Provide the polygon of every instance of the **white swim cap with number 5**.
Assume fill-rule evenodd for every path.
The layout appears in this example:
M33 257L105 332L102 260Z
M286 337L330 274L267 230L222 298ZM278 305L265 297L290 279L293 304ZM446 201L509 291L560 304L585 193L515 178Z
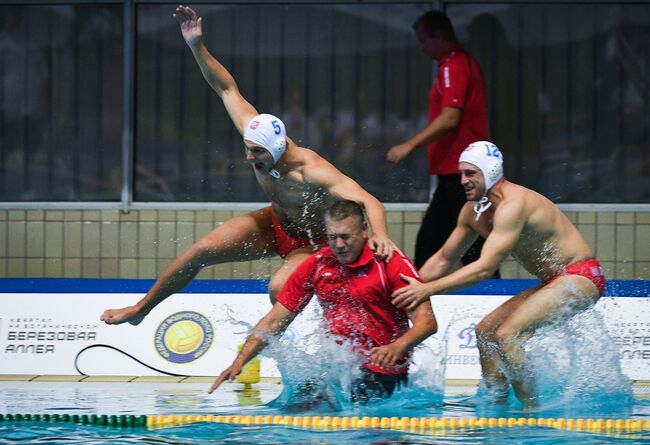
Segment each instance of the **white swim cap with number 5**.
M286 132L284 124L278 117L270 114L259 114L249 121L244 130L243 138L248 141L256 144L266 149L272 156L276 164L286 150Z
M490 142L484 141L478 141L469 145L460 155L459 162L466 162L476 166L482 171L485 179L485 194L497 182L503 177L503 160L501 152L498 147Z

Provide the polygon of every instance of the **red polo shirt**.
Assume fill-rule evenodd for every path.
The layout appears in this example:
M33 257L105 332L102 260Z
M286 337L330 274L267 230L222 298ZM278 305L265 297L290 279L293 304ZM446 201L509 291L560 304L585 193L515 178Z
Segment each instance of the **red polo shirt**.
M470 144L477 141L489 139L484 81L481 70L477 62L460 45L439 61L439 71L430 91L429 122L433 121L445 107L455 107L463 110L463 115L459 127L428 145L429 174L458 174L458 160L462 151Z
M391 343L409 329L408 314L391 303L391 295L393 291L408 284L400 278L400 273L420 280L418 273L409 259L396 252L387 264L376 259L367 243L358 260L352 264L342 265L337 261L329 247L325 248L314 254L302 263L290 277L276 299L291 312L300 312L311 299L312 295L316 294L331 333L343 339L350 340L367 359L363 366L372 371L385 374L404 374L408 372L408 356L401 360L398 365L389 370L377 367L369 363L369 353L371 348Z

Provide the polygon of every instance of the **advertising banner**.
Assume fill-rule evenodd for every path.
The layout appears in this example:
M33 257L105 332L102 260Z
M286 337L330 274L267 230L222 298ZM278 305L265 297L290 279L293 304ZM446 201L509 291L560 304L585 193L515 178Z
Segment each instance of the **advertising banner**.
M247 332L270 307L268 295L256 294L178 294L164 301L137 326L128 323L110 326L99 320L105 308L120 308L134 303L144 296L136 294L0 294L2 313L0 320L0 374L123 375L216 375L235 357L238 344L244 341ZM262 369L262 375L272 374L274 367L267 363L270 369Z
M475 332L475 327L483 318L511 296L459 295L438 295L430 298L438 321L439 329L437 336L444 340L446 345L446 379L479 379L481 375ZM604 343L612 341L619 348L622 372L633 380L650 380L650 297L602 297L594 308L599 320L602 319L603 324L593 335L608 334L609 338L595 339ZM569 351L574 348L573 341L569 336L566 340L566 346ZM587 351L577 351L577 353L591 353Z
M61 375L153 375L216 376L231 362L250 329L271 307L267 294L204 294L198 293L174 295L160 304L139 325L123 324L110 327L98 319L107 307L119 308L135 303L143 295L130 293L2 293L0 299L0 374ZM478 295L445 295L431 297L439 328L438 333L426 342L435 351L445 351L446 379L480 379L480 368L474 329L481 319L509 297ZM633 380L650 380L650 299L630 297L621 298L603 297L596 307L612 340L619 348L623 372ZM305 314L298 317L285 335L306 336L319 328L316 303L312 301ZM280 375L272 359L263 358L260 374L271 377Z

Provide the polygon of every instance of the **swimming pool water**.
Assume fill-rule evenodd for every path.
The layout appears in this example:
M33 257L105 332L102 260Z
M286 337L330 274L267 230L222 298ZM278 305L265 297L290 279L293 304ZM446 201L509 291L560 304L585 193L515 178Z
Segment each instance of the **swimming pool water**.
M366 428L344 430L338 429L316 429L282 426L252 426L212 423L201 423L160 428L137 427L129 428L32 421L12 422L2 421L0 425L0 444L33 443L63 444L72 443L91 444L180 443L184 444L251 443L353 443L357 444L508 443L533 444L564 443L650 443L650 431L626 432L580 432L541 427L472 428L431 430L394 430ZM279 395L282 388L280 384L262 383L247 391L237 383L227 383L223 389L208 396L206 383L166 383L16 382L0 382L0 413L61 414L96 414L119 415L185 414L266 415L286 414L282 408L269 403ZM592 405L592 409L582 406L547 406L525 413L511 406L476 405L473 387L448 386L443 398L428 404L407 392L400 398L374 406L350 408L343 412L328 412L322 408L294 415L383 416L436 417L469 417L478 416L513 417L585 417L650 419L649 387L636 387L636 398L623 404L612 401L608 404Z

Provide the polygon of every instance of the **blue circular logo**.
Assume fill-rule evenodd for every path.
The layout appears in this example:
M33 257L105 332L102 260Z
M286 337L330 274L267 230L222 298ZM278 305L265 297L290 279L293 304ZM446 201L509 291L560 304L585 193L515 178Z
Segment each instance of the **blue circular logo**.
M197 359L206 353L209 349L213 340L213 328L209 320L201 314L191 311L182 311L174 314L168 317L160 324L156 330L154 340L156 349L163 358L173 363L181 364L191 362Z

